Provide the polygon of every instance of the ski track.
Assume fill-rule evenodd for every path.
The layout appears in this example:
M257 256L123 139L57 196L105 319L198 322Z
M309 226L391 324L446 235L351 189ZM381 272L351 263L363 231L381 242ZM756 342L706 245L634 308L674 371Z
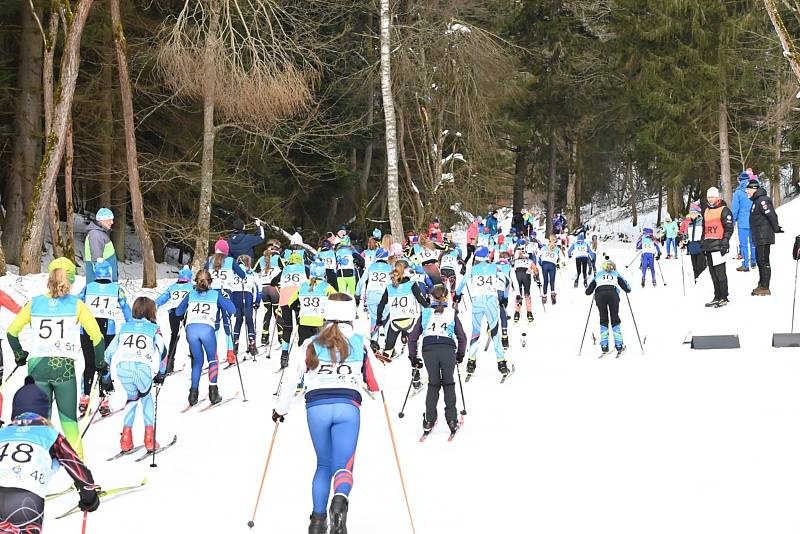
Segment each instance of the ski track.
M641 288L638 262L624 269L636 252L633 245L603 244L633 287L630 297L642 337L647 335L646 354L642 355L624 295L619 306L627 351L619 360L612 354L598 360L599 346L592 344L590 331L599 337L596 307L592 312L582 356L576 357L589 303L582 286L572 288L573 262L557 273L558 304L544 311L534 295L534 324L512 322L509 360L517 366L513 377L501 386L492 347L484 354L482 337L476 374L464 388L467 400L466 424L452 444L447 442L447 425L439 424L423 445L418 442L425 394L409 399L404 420L397 417L408 384L410 368L404 357L386 367L375 361L377 378L385 393L418 534L494 531L631 534L718 533L797 533L800 525L794 506L800 499L800 388L800 349L771 349L771 334L789 331L794 263L789 260L790 243L800 227L800 213L779 210L785 232L772 251L772 298L750 297L758 272L738 273L734 261L727 266L732 303L720 310L702 307L713 296L707 271L694 286L689 259L685 257L686 297L682 297L679 260L660 260L668 286ZM162 443L179 433L180 443L156 457L157 469L131 458L104 461L117 452L122 413L88 431L84 444L88 463L98 483L110 488L149 478L146 488L106 501L88 519L89 531L123 534L152 530L160 532L305 532L311 510L310 482L316 466L301 397L280 427L254 528L247 529L274 426L270 419L278 379L278 358L242 362L246 404L241 397L213 411L180 413L188 395L190 372L168 377L158 399L158 438ZM350 533L411 533L382 404L365 396L348 523ZM739 333L743 349L730 351L693 351L682 342L690 329L693 334ZM81 513L57 521L53 518L75 504L75 494L47 502L45 524L49 532L78 532ZM219 391L225 398L240 388L237 370L220 371ZM24 379L19 372L6 392L4 420L10 416L11 394ZM68 479L62 469L49 486L52 491L67 485ZM144 439L140 413L133 430L135 445ZM179 369L188 352L182 336L176 356ZM113 407L125 403L119 385L111 400ZM165 337L169 331L165 313L159 315ZM527 346L522 348L518 337L527 331ZM205 375L201 380L201 397L208 387ZM460 315L469 333L469 314ZM444 423L441 397L438 415Z

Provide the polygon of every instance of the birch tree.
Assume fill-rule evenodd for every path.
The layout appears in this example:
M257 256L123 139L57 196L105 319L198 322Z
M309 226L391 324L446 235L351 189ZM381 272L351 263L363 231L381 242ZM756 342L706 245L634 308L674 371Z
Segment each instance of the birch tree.
M402 216L400 209L399 189L397 132L394 102L391 81L391 17L389 0L380 0L380 30L381 54L380 58L381 70L381 90L385 121L385 130L387 165L387 197L391 231L395 239L401 240L404 234Z

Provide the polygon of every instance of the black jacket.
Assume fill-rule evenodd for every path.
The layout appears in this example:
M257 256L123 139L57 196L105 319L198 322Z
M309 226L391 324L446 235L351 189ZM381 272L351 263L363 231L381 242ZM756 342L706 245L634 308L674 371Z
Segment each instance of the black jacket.
M734 227L733 215L730 209L725 205L724 201L720 201L720 205L715 208L708 206L703 210L703 232L701 246L703 252L718 252L723 249L729 249L729 240L733 233ZM707 234L708 225L721 224L722 228L718 230L717 234L722 233L722 238L710 237ZM712 211L721 207L719 222L715 221L711 215Z
M763 187L759 187L751 198L752 204L749 218L751 238L757 246L771 244L775 244L775 234L781 231L776 213L772 201Z

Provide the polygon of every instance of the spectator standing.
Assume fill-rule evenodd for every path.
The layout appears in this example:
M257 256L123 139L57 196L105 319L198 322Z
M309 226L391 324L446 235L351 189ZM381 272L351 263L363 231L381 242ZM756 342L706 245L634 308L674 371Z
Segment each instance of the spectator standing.
M757 265L757 255L756 246L751 237L750 224L750 217L752 202L746 190L747 185L751 181L752 175L747 172L742 172L739 177L739 185L733 195L731 211L737 227L740 248L742 259L742 265L736 269L740 272L749 272L749 270Z
M719 190L715 187L710 187L707 192L707 206L703 214L703 230L701 247L705 255L714 288L714 298L705 306L717 308L724 306L728 303L728 284L724 257L729 253L729 240L733 233L734 225L732 212L720 197Z
M759 273L759 279L758 286L750 293L755 296L767 296L771 294L769 287L771 275L771 270L769 258L771 244L775 244L775 234L784 232L781 228L771 199L757 179L751 179L747 184L746 193L751 203L751 210L749 216L750 237L756 247L756 256Z
M95 263L105 261L111 265L112 273L112 282L118 282L118 267L116 254L114 246L109 234L114 222L114 214L109 208L100 208L96 214L94 221L90 222L85 240L84 249L84 265L87 284L95 280L94 269Z

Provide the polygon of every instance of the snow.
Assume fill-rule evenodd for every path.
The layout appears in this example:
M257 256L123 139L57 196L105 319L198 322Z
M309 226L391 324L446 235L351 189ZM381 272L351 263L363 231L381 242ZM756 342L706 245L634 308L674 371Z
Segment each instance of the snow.
M468 413L464 427L451 444L441 424L423 445L418 443L425 394L409 399L405 419L397 418L409 380L409 367L404 359L376 369L384 392L418 534L503 531L567 534L583 532L618 534L795 533L800 527L794 505L800 498L800 389L800 349L771 349L771 333L789 331L795 265L788 253L800 226L800 212L792 201L778 210L783 228L772 253L772 297L750 297L758 272L739 273L728 263L731 304L719 310L702 307L713 296L707 271L694 285L688 258L683 258L687 297L682 296L681 260L660 260L667 286L641 288L637 264L624 270L636 253L632 244L609 241L600 244L635 287L629 298L646 349L642 355L626 299L620 303L627 354L601 358L588 332L581 356L577 356L590 299L572 286L573 264L558 271L558 304L545 312L534 297L535 324L512 324L509 357L518 370L501 386L492 352L484 353L481 338L477 374L464 388ZM274 426L269 417L279 376L276 349L273 358L241 364L246 396L204 414L196 409L182 415L189 386L188 369L168 378L158 401L158 436L162 445L177 433L178 444L157 457L157 469L129 458L106 462L118 449L121 413L92 426L85 440L86 459L99 483L108 488L149 479L145 489L105 500L97 512L89 515L88 532L305 532L311 508L310 487L315 461L300 398L280 426L253 530L247 529ZM348 524L350 533L411 533L382 402L365 397ZM694 334L739 333L742 349L726 351L693 351L682 342L690 330ZM78 532L81 514L57 521L53 517L76 503L75 494L47 502L46 532ZM10 274L0 280L0 287L30 297L43 289L43 275L20 278ZM219 388L225 398L241 387L235 368L220 371ZM9 420L12 393L24 379L20 371L5 390L3 420ZM51 492L66 488L69 479L61 472L50 485ZM189 361L183 338L177 352L177 369ZM130 296L157 293L126 282ZM140 414L134 427L134 442L141 443L143 432ZM597 311L592 309L588 330L598 336ZM510 210L502 210L501 225L508 227ZM111 406L125 403L119 387ZM158 316L163 330L169 332L166 316ZM527 333L527 347L521 348L521 333ZM201 382L201 397L207 390L205 376ZM174 280L163 277L159 289Z
M458 23L452 23L448 25L448 28L445 33L448 35L455 33L471 33L471 29L465 25Z

